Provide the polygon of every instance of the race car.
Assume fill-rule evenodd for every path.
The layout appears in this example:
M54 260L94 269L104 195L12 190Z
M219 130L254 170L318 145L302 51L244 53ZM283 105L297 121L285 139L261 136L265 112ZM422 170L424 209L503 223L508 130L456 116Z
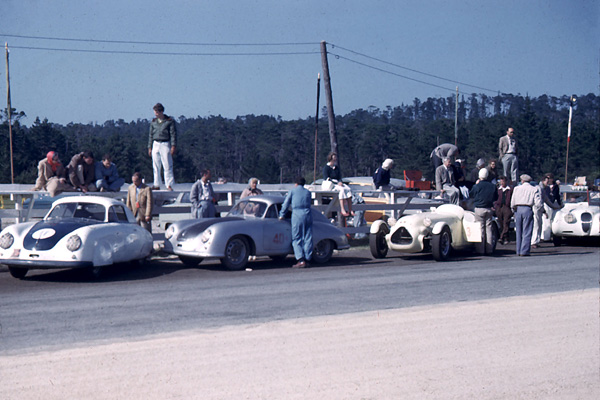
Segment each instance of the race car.
M103 267L117 263L133 262L141 263L149 257L153 248L153 238L149 232L137 224L131 211L121 202L114 199L97 196L70 196L57 199L43 220L20 223L9 226L0 233L0 263L7 265L12 276L20 279L24 278L30 269L87 268L93 277L99 277Z
M586 237L596 237L600 238L600 193L596 191L583 192L575 202L565 202L564 207L556 212L552 220L552 238L555 246L560 246L563 242L565 238Z
M267 256L277 260L285 259L287 255L293 253L291 242L291 225L289 216L281 222L278 217L284 198L280 196L263 195L248 197L240 200L225 217L217 218L195 219L173 222L165 232L165 239L164 251L178 256L183 263L189 266L197 266L204 258L218 258L228 270L241 270L246 266L250 256ZM312 262L325 264L332 256L334 251L350 248L345 234L317 210L312 208L313 224L313 238L314 248Z
M431 252L435 260L442 261L449 259L452 250L461 250L474 247L475 243L480 243L482 239L481 230L481 222L477 221L474 213L452 204L445 204L438 207L433 211L403 216L390 228L386 221L382 220L375 221L371 226L369 239L371 252L374 258L384 258L390 249L399 252L408 253ZM493 219L492 228L492 247L494 252L496 246L499 232L497 222Z

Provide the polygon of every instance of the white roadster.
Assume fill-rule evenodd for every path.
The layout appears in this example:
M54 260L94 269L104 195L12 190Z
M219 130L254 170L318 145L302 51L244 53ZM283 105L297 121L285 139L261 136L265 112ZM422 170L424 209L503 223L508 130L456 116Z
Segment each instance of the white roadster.
M580 201L574 202L566 202L563 208L557 211L552 220L552 232L553 242L555 246L560 246L565 238L576 237L600 237L600 192L583 192Z
M55 201L51 209L42 221L25 222L9 226L0 233L0 263L7 265L12 276L21 279L32 269L88 268L93 277L98 277L101 273L102 267L116 263L133 262L142 262L150 255L153 247L152 235L136 223L131 211L121 202L113 199L97 196L68 196Z
M433 211L403 216L390 228L386 221L382 220L375 221L371 226L370 233L370 249L374 258L384 258L390 250L407 253L431 252L435 260L442 261L448 259L452 250L461 250L472 246L476 243L481 241L481 223L477 221L474 213L452 204L445 204L438 207ZM498 227L495 220L492 225L493 229L493 250L496 246L498 235Z

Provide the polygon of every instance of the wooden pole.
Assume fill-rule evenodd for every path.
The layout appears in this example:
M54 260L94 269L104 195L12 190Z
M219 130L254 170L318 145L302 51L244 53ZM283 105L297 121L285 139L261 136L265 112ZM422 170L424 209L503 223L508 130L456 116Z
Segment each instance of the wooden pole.
M573 95L570 98L570 107L569 114L568 127L567 148L566 155L565 176L565 184L568 184L568 162L569 148L571 132L572 124L572 119L573 107L575 100L576 102L576 97L577 96Z
M317 148L318 130L319 110L320 88L320 73L318 73L317 86L316 112L315 117L315 128L314 151L314 167L313 182L316 181L317 159Z
M457 146L458 128L458 101L459 89L457 85L456 89L456 93L455 110L455 146Z
M340 162L341 158L338 148L336 127L335 124L335 117L333 105L332 93L329 70L328 64L326 42L322 40L321 45L321 51L324 85L326 96L328 116L331 151L337 153L338 163L338 167L342 163Z
M12 127L12 111L10 91L10 86L9 63L9 51L7 42L5 43L6 65L7 92L7 113L9 128L9 137L10 155L11 177L11 183L14 184L14 175L13 152Z

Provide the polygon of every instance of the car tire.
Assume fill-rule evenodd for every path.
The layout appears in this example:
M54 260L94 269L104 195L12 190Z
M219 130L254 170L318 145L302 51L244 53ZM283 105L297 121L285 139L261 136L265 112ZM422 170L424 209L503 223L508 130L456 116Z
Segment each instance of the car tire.
M183 264L188 267L195 267L203 261L203 258L186 256L179 255L178 257Z
M88 268L88 275L93 279L98 279L102 276L103 272L103 267L99 266L93 266Z
M451 234L450 229L445 225L441 232L432 236L431 243L433 258L437 261L444 261L448 259L450 255L451 249Z
M221 263L229 270L235 271L244 269L248 261L248 257L250 254L250 247L246 239L241 236L233 236L227 243L225 247L225 256L221 259Z
M553 235L552 237L553 245L556 247L560 247L562 244L563 240L564 239L560 236Z
M497 223L492 222L492 248L491 250L492 254L495 252L499 238L499 230L497 225L495 224Z
M23 279L26 275L28 273L28 269L26 268L12 267L8 267L10 275L15 278L19 279Z
M328 239L324 239L317 243L313 250L311 261L312 261L318 264L322 264L328 262L331 258L333 254L334 248L334 243Z
M370 233L369 237L369 241L370 249L371 253L374 258L385 258L387 254L389 249L385 237L385 235L389 233L389 228L386 224L381 224L377 233Z

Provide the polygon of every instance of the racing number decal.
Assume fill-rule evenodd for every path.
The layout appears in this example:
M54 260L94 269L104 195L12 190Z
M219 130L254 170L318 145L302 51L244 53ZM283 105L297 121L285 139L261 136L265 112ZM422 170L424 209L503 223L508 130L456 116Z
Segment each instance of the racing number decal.
M280 244L284 242L284 234L282 233L277 233L273 238L273 243L278 244Z

